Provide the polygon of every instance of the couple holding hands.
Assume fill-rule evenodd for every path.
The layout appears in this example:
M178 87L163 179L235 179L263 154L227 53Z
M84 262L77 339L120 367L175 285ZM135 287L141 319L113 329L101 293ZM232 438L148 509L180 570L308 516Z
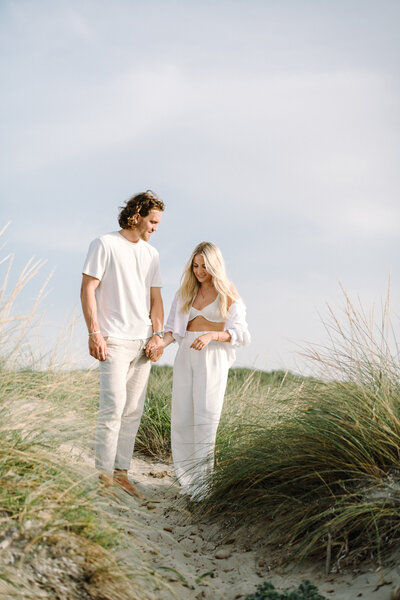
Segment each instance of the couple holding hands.
M148 243L152 233L157 231L165 206L157 195L149 190L132 197L121 210L118 221L121 229L93 240L84 263L81 293L83 313L88 329L90 355L99 360L100 374L100 398L95 447L95 463L102 484L107 487L116 484L132 496L142 496L127 476L142 414L151 363L159 360L165 347L174 342L179 344L174 364L171 417L171 444L175 473L184 493L189 494L192 500L199 500L206 495L205 481L213 469L215 440L221 413L229 368L235 359L235 347L247 345L250 341L244 304L226 274L223 257L217 246L209 241L197 245L187 263L164 329L164 319L158 251Z

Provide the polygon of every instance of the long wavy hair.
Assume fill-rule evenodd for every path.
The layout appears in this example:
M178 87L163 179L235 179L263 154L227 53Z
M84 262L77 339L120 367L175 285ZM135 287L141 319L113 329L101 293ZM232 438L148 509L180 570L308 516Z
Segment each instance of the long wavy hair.
M219 295L219 305L221 314L223 318L227 318L230 304L239 298L237 291L227 277L224 260L220 250L213 242L201 242L195 248L189 260L186 265L182 275L179 293L182 303L181 313L185 313L189 311L198 291L200 285L193 272L193 263L196 255L200 255L203 257L207 272L211 275L213 284Z

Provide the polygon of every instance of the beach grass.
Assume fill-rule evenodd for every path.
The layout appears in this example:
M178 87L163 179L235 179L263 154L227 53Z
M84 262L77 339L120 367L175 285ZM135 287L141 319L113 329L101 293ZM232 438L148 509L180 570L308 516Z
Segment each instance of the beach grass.
M1 554L0 583L1 598L51 598L69 594L71 598L83 598L136 600L150 597L148 590L153 585L145 586L142 581L151 579L150 570L144 561L140 551L121 529L121 519L116 517L119 505L117 499L100 497L97 474L86 458L94 425L95 408L92 404L93 392L86 394L85 389L90 390L96 374L88 372L46 373L0 370L0 550ZM126 565L118 556L121 548L127 543L137 574L131 577L132 564Z
M282 372L268 373L243 369L231 369L225 403L217 440L215 473L210 483L210 495L197 507L190 507L212 517L229 519L233 526L254 523L260 535L279 548L279 553L289 558L323 554L330 568L344 560L360 560L373 556L379 562L398 542L400 536L399 403L400 397L399 380L392 371L390 381L379 371L379 386L368 376L367 381L335 381L302 377ZM28 448L44 445L47 452L76 438L75 448L83 449L91 445L97 409L98 373L91 371L43 373L20 371L13 374L3 372L2 386L6 386L16 420L23 413L26 433L14 432L7 443L26 444ZM162 460L169 460L170 444L170 407L172 368L154 366L151 373L145 411L135 450ZM54 507L57 523L73 521L83 511L90 523L67 526L70 531L107 547L107 536L102 539L83 499L93 494L93 482L88 481L84 493L80 483L77 487L76 509L63 514ZM52 418L52 442L33 423L48 422L54 406L58 407L57 419ZM40 401L42 414L38 421L35 414L30 417L25 403L18 405L18 395L29 401ZM23 505L29 495L26 489L12 515L31 513L31 504ZM2 416L9 432L10 416ZM22 467L22 472L36 472L33 467ZM38 513L43 510L40 501L35 500ZM57 467L50 469L57 481ZM68 429L62 424L65 419L69 420Z
M221 516L237 524L257 523L257 529L269 544L275 544L283 557L300 559L312 555L326 557L326 570L338 568L341 563L372 558L378 563L395 549L400 539L400 377L396 344L388 339L389 328L386 311L377 328L361 308L356 308L346 296L347 304L343 324L333 315L329 326L330 344L324 348L309 348L306 353L318 366L319 377L282 380L284 384L261 385L262 378L256 374L234 393L228 394L218 436L215 474L208 484L211 492L198 509L202 515Z
M145 402L144 410L139 429L136 437L135 446L135 451L151 457L166 461L170 460L171 445L170 436L171 405L172 385L172 368L168 366L152 366Z

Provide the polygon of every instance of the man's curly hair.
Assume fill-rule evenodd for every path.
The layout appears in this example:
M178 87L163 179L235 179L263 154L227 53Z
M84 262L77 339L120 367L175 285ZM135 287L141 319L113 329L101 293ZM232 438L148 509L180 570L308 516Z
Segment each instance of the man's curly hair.
M145 192L134 195L126 202L124 207L120 207L121 210L119 214L118 221L119 225L123 229L131 230L135 228L134 216L138 214L143 217L146 217L152 209L164 211L165 207L164 202L155 193L150 190L146 190Z

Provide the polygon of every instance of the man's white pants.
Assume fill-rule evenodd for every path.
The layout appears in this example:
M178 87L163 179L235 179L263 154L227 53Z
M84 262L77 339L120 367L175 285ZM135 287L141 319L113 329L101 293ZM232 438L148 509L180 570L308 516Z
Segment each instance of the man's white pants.
M214 451L216 435L222 409L229 367L228 357L223 343L211 342L200 351L189 348L194 339L207 332L187 332L181 343L174 362L171 424L171 440L173 459L176 476L186 492L192 493L201 488L204 480L212 471L214 463Z
M95 459L96 468L101 472L110 474L116 469L129 469L133 451L136 434L138 430L143 409L149 374L151 367L151 362L145 355L144 350L147 340L125 340L107 337L107 357L105 361L100 361L100 397L99 412L96 432Z

